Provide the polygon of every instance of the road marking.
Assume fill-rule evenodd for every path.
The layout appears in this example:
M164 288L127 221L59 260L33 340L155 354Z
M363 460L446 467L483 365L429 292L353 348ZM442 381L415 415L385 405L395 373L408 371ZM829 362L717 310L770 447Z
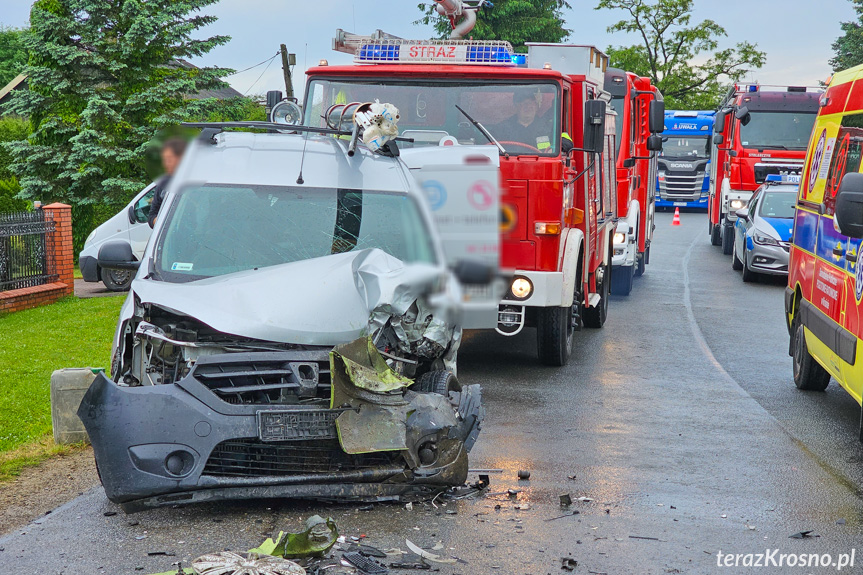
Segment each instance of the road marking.
M682 261L683 271L684 293L683 299L692 333L707 359L726 380L734 384L736 390L739 396L754 400L724 368L714 355L705 338L695 318L691 300L689 265L691 255L694 248L701 238L697 235L691 243ZM763 410L763 407L756 401L755 403Z

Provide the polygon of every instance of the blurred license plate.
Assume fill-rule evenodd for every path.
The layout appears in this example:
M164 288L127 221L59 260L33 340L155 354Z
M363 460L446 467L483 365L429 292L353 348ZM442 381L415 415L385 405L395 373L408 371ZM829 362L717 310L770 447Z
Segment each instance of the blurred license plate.
M326 439L337 439L335 421L342 411L338 410L287 410L283 411L257 411L259 436L262 441L280 441Z
M687 202L674 202L673 205L676 206L686 206Z

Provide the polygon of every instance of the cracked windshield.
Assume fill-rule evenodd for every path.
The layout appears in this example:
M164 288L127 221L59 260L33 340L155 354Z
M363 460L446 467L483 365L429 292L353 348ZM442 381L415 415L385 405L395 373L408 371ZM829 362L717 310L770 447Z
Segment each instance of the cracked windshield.
M312 82L309 88L311 96L305 119L307 125L325 127L323 116L330 106L355 102L372 102L377 99L394 104L400 111L399 129L402 136L415 139L413 146L440 145L445 139L454 138L462 145L489 144L488 140L456 106L460 107L472 118L478 122L513 155L555 155L559 154L560 126L559 90L556 84L548 83L518 84L495 82L453 84L442 82L412 83L369 81L339 81L321 80ZM410 143L399 143L403 147L411 147Z
M160 239L157 254L157 268L165 281L182 282L376 247L405 262L434 262L434 254L424 222L414 201L405 195L380 192L310 188L203 186L184 190L169 217L165 232Z

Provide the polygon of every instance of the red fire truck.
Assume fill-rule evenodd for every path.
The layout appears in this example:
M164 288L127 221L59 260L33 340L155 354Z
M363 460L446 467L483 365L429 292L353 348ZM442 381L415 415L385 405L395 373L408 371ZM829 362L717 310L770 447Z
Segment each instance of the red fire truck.
M497 332L513 336L527 327L536 329L539 358L547 365L565 365L570 357L574 333L583 326L601 328L607 316L611 274L612 238L616 227L618 203L615 182L613 113L608 113L609 95L603 89L607 56L592 46L531 44L527 55L516 54L509 43L463 40L404 40L379 32L371 36L359 36L339 31L334 44L337 50L354 54L354 66L329 66L325 61L309 70L304 109L306 124L320 126L329 106L380 99L394 104L400 111L399 128L402 135L414 141L399 146L486 144L499 149L502 180L500 266L513 272L513 280L499 308ZM429 197L433 209L447 194L436 185Z
M657 172L657 160L655 152L662 148L662 139L658 134L664 130L664 123L657 125L651 123L651 114L655 120L665 112L661 94L649 79L615 68L607 68L605 76L605 88L612 97L611 103L615 111L616 141L616 172L619 221L613 239L612 281L611 290L613 294L629 295L632 289L634 277L642 275L649 260L649 251L654 229L655 195Z
M712 245L721 245L725 255L732 254L734 237L733 227L736 219L736 211L746 207L755 189L771 174L800 174L806 150L818 110L821 89L802 87L782 87L738 84L731 88L719 107L715 119L710 168L709 232Z

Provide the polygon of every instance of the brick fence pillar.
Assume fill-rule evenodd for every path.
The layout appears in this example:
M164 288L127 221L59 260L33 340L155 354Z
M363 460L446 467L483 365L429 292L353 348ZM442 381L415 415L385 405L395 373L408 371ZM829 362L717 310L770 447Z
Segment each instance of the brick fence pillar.
M53 203L42 208L46 216L52 218L55 224L55 231L49 235L47 244L49 261L54 265L53 271L58 277L56 282L67 285L66 295L74 294L74 258L72 225L71 206L60 203Z

